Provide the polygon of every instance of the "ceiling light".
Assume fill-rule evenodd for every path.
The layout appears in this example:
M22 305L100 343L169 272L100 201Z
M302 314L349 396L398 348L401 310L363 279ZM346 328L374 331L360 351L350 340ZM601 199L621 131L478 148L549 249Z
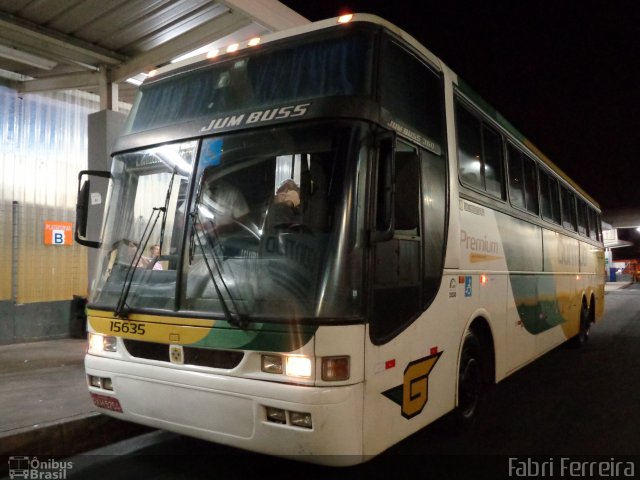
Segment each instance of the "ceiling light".
M35 79L33 77L2 69L0 69L0 78L4 78L13 81L23 82Z
M45 70L50 70L58 64L53 61L10 47L4 45L0 45L0 57L18 62L19 63L31 66Z

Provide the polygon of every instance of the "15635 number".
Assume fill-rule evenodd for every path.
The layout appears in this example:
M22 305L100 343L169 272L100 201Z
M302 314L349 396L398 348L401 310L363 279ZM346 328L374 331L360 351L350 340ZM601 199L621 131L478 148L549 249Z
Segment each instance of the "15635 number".
M110 331L114 333L125 333L139 335L145 335L145 323L139 323L116 321L110 321Z

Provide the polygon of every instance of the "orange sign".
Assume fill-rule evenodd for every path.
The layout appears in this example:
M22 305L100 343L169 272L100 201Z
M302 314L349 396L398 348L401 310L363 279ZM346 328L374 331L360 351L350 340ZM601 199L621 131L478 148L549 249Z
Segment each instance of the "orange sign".
M45 221L44 230L44 245L72 245L73 235L73 225L71 222L67 222Z

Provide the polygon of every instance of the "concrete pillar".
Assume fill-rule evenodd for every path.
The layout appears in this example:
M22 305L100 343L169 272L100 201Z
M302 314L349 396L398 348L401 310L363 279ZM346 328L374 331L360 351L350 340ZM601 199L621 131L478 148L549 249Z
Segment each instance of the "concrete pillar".
M111 170L111 152L115 141L122 132L127 115L110 110L102 110L88 116L88 170ZM87 239L97 240L101 232L102 219L104 212L104 200L107 194L108 180L93 177L91 191L100 193L103 200L102 204L92 206L88 220ZM88 265L89 291L93 288L91 283L95 276L98 249L89 249Z

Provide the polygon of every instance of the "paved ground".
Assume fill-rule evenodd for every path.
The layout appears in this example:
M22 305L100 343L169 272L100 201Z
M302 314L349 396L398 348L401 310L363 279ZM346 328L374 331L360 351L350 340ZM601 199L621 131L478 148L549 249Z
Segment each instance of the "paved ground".
M0 435L15 433L31 429L36 429L53 422L64 422L94 414L94 410L84 382L83 357L86 350L86 341L67 339L26 344L11 345L0 348L0 411L4 412L0 420Z
M0 475L6 468L6 462L2 461L4 456L27 455L70 455L101 446L134 435L149 431L145 428L98 414L94 409L86 387L83 360L86 350L86 340L65 339L0 346Z

